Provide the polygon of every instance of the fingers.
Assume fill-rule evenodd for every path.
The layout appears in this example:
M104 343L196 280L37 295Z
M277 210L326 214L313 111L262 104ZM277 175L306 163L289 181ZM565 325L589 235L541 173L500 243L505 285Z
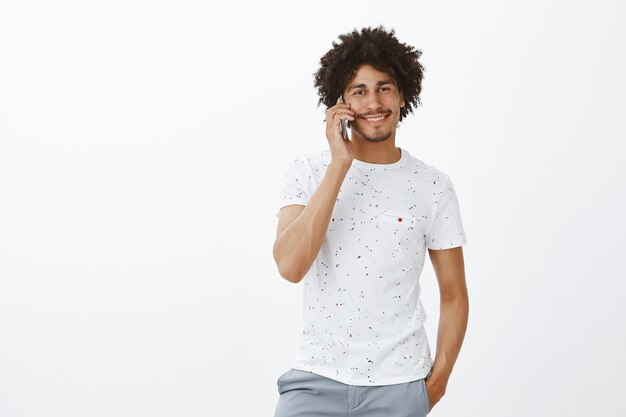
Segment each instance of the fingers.
M345 118L349 120L354 120L355 112L350 108L351 104L340 103L341 97L340 97L336 105L331 107L326 110L327 120L332 120L337 118L338 115L341 118Z
M333 118L336 119L345 119L353 121L354 119L354 112L347 110L349 111L338 111L334 113Z
M355 112L349 108L347 107L342 108L332 107L327 110L326 113L327 118L331 118L338 114L354 116Z
M350 109L351 105L352 104L348 104L344 103L341 97L341 95L337 100L336 104L333 106L328 108L326 112L330 111L342 109Z
M338 98L335 106L331 107L332 108L342 108L342 107L346 108L350 108L351 104L345 104L341 96L338 97L340 98Z
M341 125L341 120L355 121L355 112L351 108L351 104L347 104L342 102L341 95L337 100L336 104L326 110L327 132L330 132L334 130L338 132L342 132Z

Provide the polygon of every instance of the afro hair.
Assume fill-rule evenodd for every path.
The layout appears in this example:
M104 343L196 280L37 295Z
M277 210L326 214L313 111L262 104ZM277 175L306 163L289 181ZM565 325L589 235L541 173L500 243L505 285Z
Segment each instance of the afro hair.
M362 28L359 32L356 28L350 33L339 35L340 43L332 42L333 47L320 60L320 67L314 75L314 85L318 90L319 100L317 106L323 103L328 108L334 106L347 84L354 76L361 65L368 64L380 71L391 75L396 82L405 102L405 106L400 109L399 122L421 103L419 96L421 92L424 69L418 60L422 52L409 45L399 42L394 35L394 28L388 31L382 26L375 28Z

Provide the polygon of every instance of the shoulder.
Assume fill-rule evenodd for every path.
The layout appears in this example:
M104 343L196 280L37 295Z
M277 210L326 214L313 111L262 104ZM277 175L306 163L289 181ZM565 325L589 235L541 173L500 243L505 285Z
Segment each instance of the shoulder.
M323 172L328 165L330 156L330 150L320 150L322 151L304 152L295 153L289 157L287 165L289 170L308 177L317 172Z
M330 150L324 149L326 150L303 152L298 153L292 158L291 162L296 165L306 169L310 171L314 171L322 167L326 167L330 160Z
M318 166L327 165L330 161L331 154L329 149L324 149L317 151L313 152L309 152L301 154L311 166Z
M449 179L449 175L445 172L437 167L409 154L409 165L413 172L421 178L426 185L430 185L435 189L439 189L444 188Z

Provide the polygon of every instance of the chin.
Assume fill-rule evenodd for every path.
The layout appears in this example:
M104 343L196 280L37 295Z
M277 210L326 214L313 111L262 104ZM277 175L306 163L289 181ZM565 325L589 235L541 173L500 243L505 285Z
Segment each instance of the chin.
M386 140L390 138L393 132L392 131L389 131L385 132L381 132L368 134L368 131L363 134L359 133L360 136L366 140L372 142L381 142Z
M381 142L386 140L390 138L391 136L391 132L386 133L388 134L382 135L378 135L373 137L365 138L368 140L374 142Z

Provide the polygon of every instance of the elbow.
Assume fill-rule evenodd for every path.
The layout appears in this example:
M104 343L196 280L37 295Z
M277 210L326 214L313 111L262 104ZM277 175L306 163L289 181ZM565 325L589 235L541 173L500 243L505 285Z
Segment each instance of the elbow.
M304 275L297 269L293 267L277 261L278 270L281 277L292 283L299 283L303 279Z
M292 283L299 283L303 278L305 274L301 273L301 271L291 263L286 262L286 259L281 259L274 251L274 259L278 269L280 276L286 280Z
M289 271L281 271L279 268L279 273L281 277L292 283L296 284L300 282L303 278L303 275L297 273L293 273Z
M298 264L294 264L292 263L286 264L286 262L277 262L277 265L280 276L290 282L297 284L303 279L306 274L307 270L303 270Z

